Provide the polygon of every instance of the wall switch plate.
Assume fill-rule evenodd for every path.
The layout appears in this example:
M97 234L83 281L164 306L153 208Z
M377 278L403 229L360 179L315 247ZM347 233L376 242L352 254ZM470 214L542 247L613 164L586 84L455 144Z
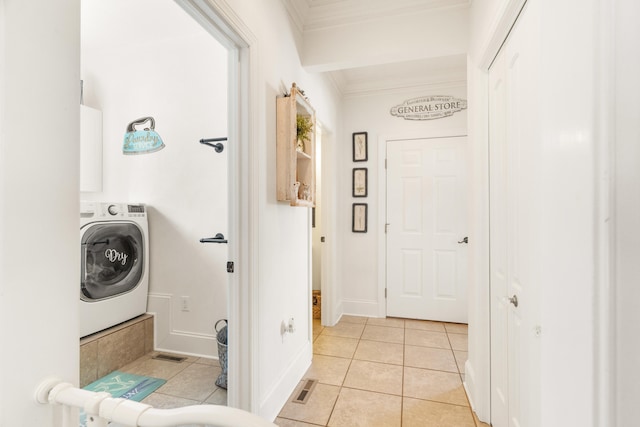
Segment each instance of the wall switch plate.
M182 296L181 299L180 304L181 302L181 311L185 312L189 312L190 310L189 296Z

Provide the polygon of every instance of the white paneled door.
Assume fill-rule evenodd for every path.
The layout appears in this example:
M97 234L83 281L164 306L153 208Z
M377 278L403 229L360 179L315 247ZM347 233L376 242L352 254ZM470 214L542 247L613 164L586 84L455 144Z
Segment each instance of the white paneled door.
M466 277L467 273L467 212L466 137L449 137L387 141L387 151L386 256L387 316L467 323Z
M539 391L539 351L537 317L540 255L542 230L540 220L544 197L537 179L543 171L539 127L538 77L536 1L529 1L491 67L489 74L490 219L491 398L491 424L495 427L515 427L536 426Z
M490 113L491 117L490 138L490 217L491 242L490 249L491 281L491 419L496 427L508 426L509 408L508 364L507 357L509 348L508 341L508 316L509 304L507 297L509 292L507 278L508 273L507 264L508 251L507 238L507 215L508 165L506 157L506 83L505 54L502 50L494 62L490 74Z

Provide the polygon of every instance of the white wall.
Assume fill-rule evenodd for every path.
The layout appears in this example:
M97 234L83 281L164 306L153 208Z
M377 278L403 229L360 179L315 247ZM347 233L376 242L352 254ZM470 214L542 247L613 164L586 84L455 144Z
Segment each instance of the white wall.
M259 126L255 133L259 162L258 169L259 179L258 198L255 202L259 214L258 247L259 261L257 267L260 281L257 285L258 310L256 314L260 328L258 332L259 348L255 349L259 354L258 391L258 412L268 418L274 418L309 365L311 358L311 298L310 209L295 208L276 200L276 134L275 99L290 88L293 81L305 91L317 113L317 118L331 135L338 131L341 112L340 99L334 87L323 76L306 73L301 67L296 48L297 35L280 0L266 0L256 1L236 0L228 2L234 12L249 29L259 42L254 48L258 51L256 85L252 89L260 101L258 122ZM281 323L291 317L295 318L297 332L283 337L280 332Z
M79 18L79 6L76 0L53 2L44 0L22 1L2 0L0 6L0 340L0 426L52 426L52 414L56 409L51 406L39 406L34 399L34 391L42 379L53 376L78 384L78 276L80 255L78 242L79 132Z
M615 302L617 340L616 349L616 370L613 374L617 383L617 388L614 400L618 426L626 426L635 424L640 416L640 407L637 402L640 395L640 373L637 367L640 356L640 312L637 305L640 300L640 289L637 285L640 274L640 251L637 243L640 238L640 194L637 189L640 178L640 119L640 110L637 102L640 86L637 78L640 72L640 58L638 54L637 41L640 37L640 28L637 24L640 13L640 3L634 0L617 0L616 5L616 56L615 60L616 72L616 117L615 192L616 229L615 234L616 245L615 249L616 303Z
M83 0L83 27L82 71L85 104L103 111L104 187L102 193L82 193L83 198L93 200L139 202L148 204L150 269L150 292L148 310L156 315L156 349L217 358L214 324L227 314L227 246L223 244L201 244L198 239L222 232L227 238L227 159L228 147L233 141L224 142L226 149L221 153L199 143L202 138L227 136L227 50L171 0L139 0L133 1ZM122 155L122 142L128 122L144 116L154 116L156 129L166 146L162 151L146 155L126 156ZM190 311L182 311L180 299L188 296Z
M595 116L599 103L599 71L596 67L601 53L592 47L599 44L600 35L591 22L598 22L599 0L562 2L544 1L541 10L541 79L543 90L540 99L571 99L575 107L570 109L555 103L548 103L541 111L543 145L546 157L541 183L542 188L550 195L549 202L553 209L546 209L543 222L548 247L553 247L541 261L550 268L543 269L540 314L543 331L541 346L541 402L540 419L542 425L593 425L598 402L594 398L596 316L593 297L597 291L596 272L601 268L600 261L596 258L598 197L596 183L599 146L608 141L600 141L597 132L601 117ZM567 404L573 407L583 406L592 410L577 414L567 414ZM581 354L580 359L573 358L569 354ZM580 21L575 19L577 9L581 17Z
M384 281L384 277L379 277L378 265L386 261L379 258L379 235L385 231L377 226L384 218L385 213L378 210L379 196L381 190L378 186L380 158L378 148L380 144L385 144L387 138L421 138L433 136L466 135L467 111L463 110L447 118L422 121L413 121L391 116L390 109L411 98L430 95L448 95L466 99L466 87L464 83L456 82L446 86L431 86L383 92L358 96L351 96L345 99L345 129L337 150L339 173L337 193L338 200L337 215L339 243L338 259L341 260L338 285L341 289L342 299L342 309L345 314L379 317L385 315L386 309L384 295L379 292L380 280ZM368 171L368 194L366 198L352 198L352 170L357 167L366 167ZM367 233L352 233L352 203L368 203L368 222ZM368 132L368 162L353 162L352 145L352 136L353 132Z

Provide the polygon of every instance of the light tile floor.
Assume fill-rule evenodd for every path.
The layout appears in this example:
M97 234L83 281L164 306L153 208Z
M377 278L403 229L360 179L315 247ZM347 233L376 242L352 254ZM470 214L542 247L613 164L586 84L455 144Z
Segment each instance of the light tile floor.
M279 427L312 427L319 426L344 427L489 427L479 421L471 411L462 383L467 352L467 325L388 318L384 319L344 316L336 326L329 328L322 327L319 321L314 320L314 354L312 364L304 378L319 380L306 404L290 402L303 385L302 381L281 411L275 422ZM142 401L158 408L168 409L204 403L226 405L227 398L226 390L217 387L214 382L221 370L216 360L191 357L180 363L152 358L156 353L150 353L120 369L125 372L165 379L167 383Z
M118 370L129 373L153 377L168 380L165 384L142 401L156 408L165 409L171 409L186 406L202 404L208 404L227 405L227 391L216 386L215 382L221 370L217 360L193 357L187 357L186 361L180 362L152 359L158 353L154 352L144 356Z
M384 319L344 316L335 327L322 327L318 320L314 320L314 354L312 363L303 380L316 379L317 384L305 404L292 402L306 381L302 381L282 409L275 423L281 427L312 427L316 426L351 427L489 427L477 419L471 410L462 382L464 378L464 364L467 358L467 325L393 318Z

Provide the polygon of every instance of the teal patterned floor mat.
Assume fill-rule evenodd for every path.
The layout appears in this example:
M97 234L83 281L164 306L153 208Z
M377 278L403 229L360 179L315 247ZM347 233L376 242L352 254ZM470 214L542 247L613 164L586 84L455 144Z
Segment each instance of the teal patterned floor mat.
M139 402L166 383L166 380L156 378L130 374L118 371L114 371L108 375L84 387L82 389L98 392L108 392L115 398L123 398ZM86 426L86 414L81 411L80 418L80 427Z

